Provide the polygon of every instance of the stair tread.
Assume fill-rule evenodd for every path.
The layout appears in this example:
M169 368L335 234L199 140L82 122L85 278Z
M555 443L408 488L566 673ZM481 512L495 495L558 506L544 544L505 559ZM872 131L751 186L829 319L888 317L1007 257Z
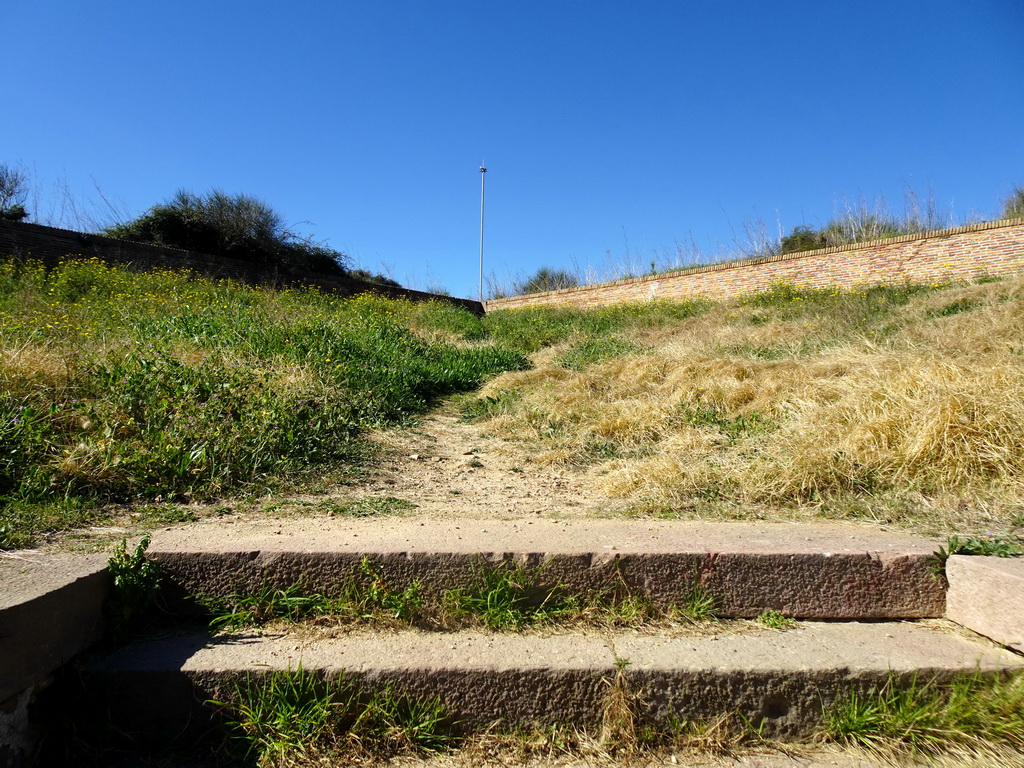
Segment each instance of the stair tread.
M628 659L630 670L673 671L677 672L706 670L795 673L813 670L845 670L853 676L862 671L967 670L1024 669L1024 657L932 622L925 624L902 622L857 623L845 622L801 622L795 629L742 631L678 636L616 632L495 633L479 631L433 632L412 630L392 632L357 631L334 637L248 632L213 635L202 631L148 640L99 657L90 665L95 670L148 672L178 670L191 674L205 671L312 668L364 672L390 670L614 670L617 658Z
M598 553L611 557L621 553L675 553L836 554L892 553L926 555L936 550L936 543L923 537L850 523L832 522L799 523L779 522L597 519L514 521L455 518L443 519L413 516L402 518L331 518L247 521L236 526L219 521L157 531L150 552L395 552L510 553L529 552L552 553Z

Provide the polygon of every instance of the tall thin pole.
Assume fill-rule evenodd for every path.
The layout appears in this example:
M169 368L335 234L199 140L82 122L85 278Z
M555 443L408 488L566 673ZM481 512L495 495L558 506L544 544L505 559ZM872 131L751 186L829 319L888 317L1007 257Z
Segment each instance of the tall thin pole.
M479 169L481 173L480 219L480 239L479 262L479 274L478 297L479 301L483 302L483 268L484 246L484 214L485 192L485 176L487 169L485 166L481 165Z

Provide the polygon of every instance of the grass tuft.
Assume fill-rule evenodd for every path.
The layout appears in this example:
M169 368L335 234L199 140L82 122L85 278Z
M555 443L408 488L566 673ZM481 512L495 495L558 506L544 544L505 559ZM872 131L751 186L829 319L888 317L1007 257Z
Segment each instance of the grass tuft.
M457 618L473 617L490 630L516 629L526 626L548 623L573 611L575 602L563 596L560 586L544 584L541 569L530 569L518 563L506 562L496 566L477 563L473 581L468 586L451 589L446 593L444 601L449 611Z
M372 691L363 690L344 674L328 679L300 667L295 670L273 671L260 676L251 675L236 684L229 701L209 701L223 711L228 726L245 745L247 756L261 766L331 761L349 756L369 755L378 758L411 751L434 752L446 749L452 744L451 730L454 723L438 697L423 699L403 695L392 682Z
M825 735L829 739L882 752L939 755L961 747L983 751L995 747L1005 747L1024 753L1024 675L1008 676L983 675L979 673L962 675L949 682L933 680L925 682L916 677L908 681L892 676L885 685L864 695L852 693L826 714Z

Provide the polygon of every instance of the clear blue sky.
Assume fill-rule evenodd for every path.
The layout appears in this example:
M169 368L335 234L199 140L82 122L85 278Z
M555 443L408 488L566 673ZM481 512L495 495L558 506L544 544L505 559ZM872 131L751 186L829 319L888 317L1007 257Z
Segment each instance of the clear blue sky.
M1015 185L1024 185L1024 4L1021 0L609 1L601 0L366 0L117 2L109 0L4 0L0 9L6 63L0 124L0 162L22 167L32 178L37 216L69 224L65 192L103 219L97 187L121 212L136 215L182 188L199 193L215 188L261 197L304 232L316 234L363 266L419 287L441 284L457 296L477 294L480 160L487 164L486 270L504 280L543 266L608 268L632 259L641 266L691 238L705 254L746 239L744 223L763 219L773 236L798 224L821 225L847 200L884 198L899 213L908 187L960 218L994 215Z

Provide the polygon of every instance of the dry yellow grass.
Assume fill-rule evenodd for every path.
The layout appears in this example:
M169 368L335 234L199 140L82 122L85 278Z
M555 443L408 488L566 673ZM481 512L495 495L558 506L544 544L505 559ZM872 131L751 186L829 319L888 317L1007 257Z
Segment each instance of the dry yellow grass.
M700 514L743 514L767 508L834 516L864 515L921 527L982 527L1011 520L1024 510L1024 278L920 293L904 304L862 318L868 311L845 304L819 310L762 308L737 302L655 333L637 333L634 339L654 348L648 354L619 357L575 372L556 365L557 353L548 350L535 370L504 375L491 382L484 395L511 393L490 423L496 433L536 445L538 461L573 463L587 468L602 489L650 507Z

